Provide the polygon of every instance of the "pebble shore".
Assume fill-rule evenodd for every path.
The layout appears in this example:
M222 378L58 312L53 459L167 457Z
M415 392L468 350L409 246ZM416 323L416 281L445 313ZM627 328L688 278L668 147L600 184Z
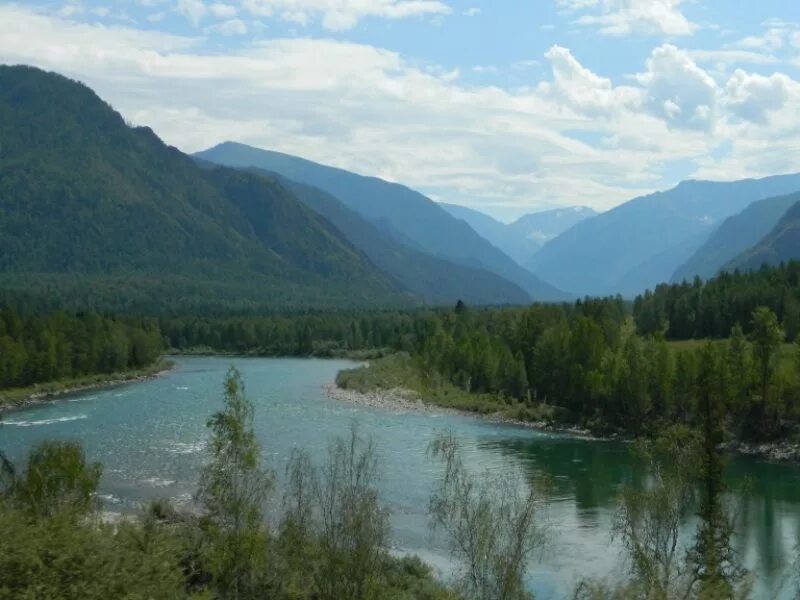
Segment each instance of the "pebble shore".
M522 421L511 418L501 413L483 414L425 403L414 390L399 388L387 390L377 390L365 393L354 390L341 388L334 384L324 386L327 396L335 400L350 404L382 409L402 413L447 414L480 418L490 422L523 427L554 434L566 435L599 441L606 439L593 436L588 430L576 427L565 427L557 428L543 421Z

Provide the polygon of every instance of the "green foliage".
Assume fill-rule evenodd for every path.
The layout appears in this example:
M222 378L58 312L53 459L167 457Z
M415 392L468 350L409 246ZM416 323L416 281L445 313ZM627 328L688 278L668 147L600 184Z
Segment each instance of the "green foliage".
M153 364L163 351L164 343L156 321L149 319L103 317L94 313L71 315L59 311L43 315L21 315L9 306L0 307L0 389L29 387L33 384L78 378L94 374L107 374L146 367Z
M693 431L681 426L665 429L655 440L641 440L634 446L636 454L641 461L647 479L643 488L628 486L623 489L614 531L621 539L629 556L633 578L631 583L649 599L686 598L695 582L692 566L686 559L686 552L680 542L680 527L691 513L695 498L695 486L699 475L695 468L700 446L699 438Z
M76 442L45 442L35 447L30 453L25 471L13 477L8 492L10 502L21 510L29 512L31 516L43 518L62 516L80 517L92 511L95 506L95 494L103 468L98 464L87 464L82 447Z
M479 478L470 473L462 461L458 444L452 434L442 434L432 442L428 452L443 463L444 469L431 497L430 512L434 525L446 533L450 547L456 558L462 562L463 569L458 586L466 598L477 600L526 600L531 598L523 583L523 577L528 561L535 550L543 545L544 540L536 520L536 496L530 484L508 476L496 478Z
M211 461L203 468L198 496L207 513L209 544L208 560L218 597L224 599L252 598L265 590L267 533L264 527L263 507L272 486L272 477L260 467L260 450L252 426L254 405L246 398L240 374L232 366L226 377L224 387L224 409L213 416L207 423L212 432L210 447Z
M177 559L178 549L169 532L123 522L109 525L97 524L95 494L102 470L99 464L87 464L81 446L73 442L45 442L31 451L25 469L19 473L10 468L9 485L0 487L0 599L61 600L104 600L108 598L121 598L133 600L185 598L183 574Z
M701 439L700 462L700 488L701 500L698 515L700 519L694 548L691 554L701 597L733 598L737 588L742 582L745 574L740 565L731 541L733 524L724 504L725 483L723 479L725 463L719 447L724 440L723 422L728 390L727 383L728 373L724 357L717 347L709 343L704 346L699 355L698 394Z
M177 560L177 553L168 531L147 531L133 524L91 526L58 516L30 518L28 511L0 510L0 600L105 600L112 598L131 600L169 600L185 598L183 574Z
M724 272L705 282L697 278L692 282L658 285L654 291L648 291L636 298L633 311L638 331L646 336L664 330L667 338L678 340L712 338L725 338L737 323L743 327L746 334L751 332L753 312L759 307L768 307L787 328L791 340L797 335L800 325L800 311L797 303L800 298L800 262L790 262L774 267L764 267L757 271L745 272Z

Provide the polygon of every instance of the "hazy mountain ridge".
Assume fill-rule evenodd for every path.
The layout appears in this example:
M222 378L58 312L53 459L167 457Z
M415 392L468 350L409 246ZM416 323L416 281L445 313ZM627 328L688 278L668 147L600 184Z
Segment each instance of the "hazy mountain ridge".
M231 142L227 142L194 155L202 159L232 167L245 168L253 167L275 172L289 179L322 189L371 222L379 225L384 221L430 255L469 267L486 269L522 288L536 300L552 300L565 298L565 294L527 271L479 235L466 223L453 217L429 198L405 186L323 165L297 157Z
M356 247L362 250L378 268L398 281L400 285L429 302L436 303L454 303L459 299L472 304L520 304L528 301L528 296L522 289L492 273L482 269L474 269L434 257L396 240L394 231L389 233L367 221L354 211L349 209L333 196L315 187L291 181L274 174L302 202L333 224Z
M597 214L592 208L578 206L561 208L526 214L510 224L503 223L480 211L458 205L440 203L441 207L455 217L464 221L486 240L523 266L527 264L546 242L556 237L568 228L581 221Z
M706 279L714 276L724 267L762 240L776 225L791 206L800 200L800 192L783 196L767 198L752 203L741 212L723 221L691 258L677 269L671 281L691 280L696 276Z
M611 210L579 223L545 245L527 265L532 271L562 289L577 294L601 295L620 293L629 297L670 279L677 268L688 259L686 247L698 248L721 220L739 212L754 201L800 190L800 175L783 175L765 178L728 182L686 181L669 190L636 198ZM642 268L649 263L653 268Z
M509 229L521 235L532 244L537 252L545 243L557 237L565 231L578 223L599 214L593 209L585 206L570 206L561 208L539 211L524 215L508 225Z
M725 266L724 270L732 271L736 269L745 270L759 269L764 264L773 266L794 259L800 259L800 194L794 194L799 200L790 207L771 231L761 240L751 248L739 255Z

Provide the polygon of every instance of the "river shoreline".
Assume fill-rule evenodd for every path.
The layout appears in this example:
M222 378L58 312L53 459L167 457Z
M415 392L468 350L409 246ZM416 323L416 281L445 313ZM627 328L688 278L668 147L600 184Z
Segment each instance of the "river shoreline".
M332 382L324 386L325 393L331 399L350 404L400 412L407 412L427 414L448 414L482 419L488 422L516 426L557 435L564 435L589 441L630 441L621 436L599 436L586 429L577 427L557 427L543 421L524 421L516 420L498 413L488 414L440 406L426 402L413 390L398 388L387 390L376 390L366 393L351 389L342 388ZM783 441L759 443L731 442L724 445L725 449L734 454L768 462L800 464L800 443Z
M67 382L61 387L51 388L47 386L57 386L61 384L42 384L28 388L12 390L5 395L0 391L0 415L56 401L72 395L90 391L110 389L120 386L152 380L165 375L176 367L172 361L162 360L148 369L109 374L107 378L101 378L96 381L77 380L73 383Z
M339 387L335 382L322 387L330 399L349 404L399 412L438 415L444 414L471 417L493 423L521 427L552 434L565 435L591 441L616 441L619 437L598 437L588 430L577 427L557 427L543 421L521 421L499 413L483 413L441 406L425 402L415 391L404 388L396 388L388 390L377 390L367 393Z

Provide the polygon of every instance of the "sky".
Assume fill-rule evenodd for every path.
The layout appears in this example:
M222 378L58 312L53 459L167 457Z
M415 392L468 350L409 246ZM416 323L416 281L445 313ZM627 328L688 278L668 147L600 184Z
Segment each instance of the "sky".
M604 211L638 195L669 188L685 179L729 180L800 171L800 0L201 0L33 0L0 4L0 63L35 65L85 82L133 124L150 126L165 142L191 153L230 139L407 184L436 200L466 205L507 221L527 212L578 204Z

